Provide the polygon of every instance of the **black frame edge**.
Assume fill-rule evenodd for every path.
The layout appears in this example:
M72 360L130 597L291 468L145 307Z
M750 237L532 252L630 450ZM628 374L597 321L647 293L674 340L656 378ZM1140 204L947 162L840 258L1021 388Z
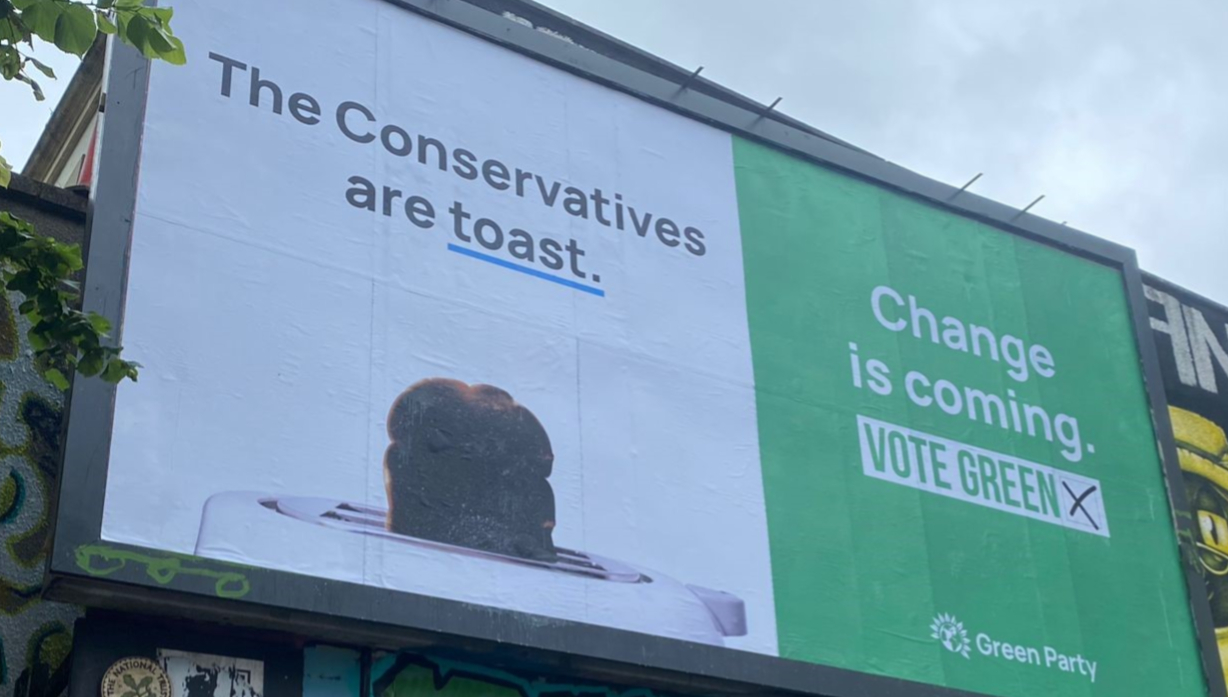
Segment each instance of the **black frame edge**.
M108 42L104 71L104 110L101 116L94 177L88 203L84 255L86 263L81 309L96 312L111 322L114 343L121 342L123 305L126 291L128 258L137 188L139 160L150 64L147 59L110 36ZM75 545L85 540L99 540L100 534L116 388L100 380L75 375L64 408L65 421L60 480L49 566L52 573L74 568Z

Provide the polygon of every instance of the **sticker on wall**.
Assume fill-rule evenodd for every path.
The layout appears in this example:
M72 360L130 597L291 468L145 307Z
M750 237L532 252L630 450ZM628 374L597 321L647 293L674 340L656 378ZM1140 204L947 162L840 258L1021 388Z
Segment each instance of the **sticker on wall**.
M264 669L262 661L206 654L160 649L158 653L159 661L170 681L171 691L166 697L261 697L264 692Z
M171 683L167 673L156 661L142 657L127 657L117 661L108 668L103 677L100 692L102 697L172 697Z

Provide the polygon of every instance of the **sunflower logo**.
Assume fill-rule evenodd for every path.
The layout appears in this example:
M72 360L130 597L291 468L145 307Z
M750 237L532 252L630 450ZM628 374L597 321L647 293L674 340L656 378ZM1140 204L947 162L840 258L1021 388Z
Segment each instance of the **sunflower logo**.
M967 660L970 656L970 642L967 631L962 623L952 615L944 613L937 615L930 626L932 638L939 640L945 648L954 653L960 654Z

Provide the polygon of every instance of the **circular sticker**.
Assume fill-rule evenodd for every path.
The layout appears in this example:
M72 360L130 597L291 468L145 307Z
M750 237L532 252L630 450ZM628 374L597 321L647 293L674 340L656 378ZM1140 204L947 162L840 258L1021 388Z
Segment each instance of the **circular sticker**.
M171 697L171 687L168 675L154 660L142 657L129 657L120 660L111 665L104 674L101 686L101 697Z

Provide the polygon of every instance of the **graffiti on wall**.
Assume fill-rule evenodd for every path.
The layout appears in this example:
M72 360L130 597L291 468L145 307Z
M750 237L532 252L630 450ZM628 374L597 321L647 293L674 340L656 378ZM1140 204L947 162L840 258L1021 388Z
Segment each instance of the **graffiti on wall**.
M629 688L525 675L488 665L415 653L403 652L376 655L370 658L371 697L551 697L567 695L571 697L665 697L647 688ZM304 678L303 697L359 697L363 656L357 651L333 647L320 646L306 649L304 656Z
M0 294L0 539L4 546L0 558L0 693L21 697L53 697L62 693L67 684L72 625L82 612L76 607L41 600L44 567L49 546L51 499L57 481L62 396L42 380L34 370L25 338L23 319L16 317L9 299Z
M1228 310L1205 299L1157 280L1144 287L1144 292L1149 301L1150 323L1156 343L1178 454L1179 464L1184 476L1187 497L1195 520L1193 543L1197 554L1196 562L1205 582L1221 660L1228 683Z
M554 681L538 677L527 677L490 666L411 653L402 653L377 658L372 667L372 697L422 697L438 693L443 697L551 697L557 695L570 695L574 697L659 697L653 691L645 688L625 688L572 681Z
M149 554L102 544L80 545L75 549L76 565L92 576L104 577L126 568L130 562L143 569L146 576L162 585L174 584L183 588L193 588L189 578L204 579L214 595L223 598L241 598L250 591L251 585L244 574L229 567L222 563L193 556L169 553Z

